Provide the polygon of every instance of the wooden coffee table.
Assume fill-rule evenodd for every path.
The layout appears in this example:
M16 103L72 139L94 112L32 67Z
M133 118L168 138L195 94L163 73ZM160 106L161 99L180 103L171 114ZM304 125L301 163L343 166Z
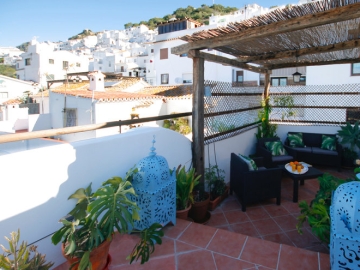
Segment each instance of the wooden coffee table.
M308 171L306 173L302 174L294 174L288 171L285 167L285 165L279 165L279 166L283 171L285 173L293 180L293 202L298 202L298 192L299 182L300 180L300 185L304 185L304 180L306 180L315 178L319 177L323 175L323 172L313 167L308 167Z

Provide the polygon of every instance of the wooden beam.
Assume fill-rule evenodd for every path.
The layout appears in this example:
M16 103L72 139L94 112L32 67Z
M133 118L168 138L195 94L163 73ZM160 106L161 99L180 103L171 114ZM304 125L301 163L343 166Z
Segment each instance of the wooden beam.
M275 22L270 24L257 27L254 27L238 32L231 33L227 35L222 35L214 38L210 38L187 43L171 48L171 53L179 55L185 53L193 49L198 49L213 48L230 45L229 44L252 40L261 37L267 37L275 35L304 29L353 19L360 18L360 3L356 3L332 9L319 13L307 15L282 21Z
M193 166L195 169L197 174L201 175L200 181L204 181L205 164L204 155L204 91L204 58L197 57L193 57L193 85L192 118L192 144L193 162Z
M261 68L243 63L240 62L235 59L230 59L225 57L219 56L212 54L201 52L197 50L192 50L188 52L188 57L191 58L195 57L202 58L207 61L236 67L241 68L245 70L247 70L258 73L266 73L268 69Z
M237 58L238 61L243 62L252 62L268 60L273 60L293 57L300 56L315 54L332 52L337 51L351 49L355 48L360 47L360 39L352 40L335 44L328 45L324 46L314 47L297 50L293 50L285 51L277 53L269 53L261 55L253 56L241 56Z
M292 63L274 64L266 65L266 69L267 68L271 70L285 68L294 67L297 65L298 67L303 66L311 66L330 65L340 64L359 63L360 61L360 56L359 54L358 58L350 59L344 59L329 61L310 62L306 61L299 62L296 64L297 63Z

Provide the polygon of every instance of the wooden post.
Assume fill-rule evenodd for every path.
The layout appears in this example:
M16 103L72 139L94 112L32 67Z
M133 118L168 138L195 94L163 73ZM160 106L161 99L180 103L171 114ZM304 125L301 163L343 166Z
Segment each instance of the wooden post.
M196 56L192 57L193 61L193 90L192 113L192 139L193 141L192 146L193 166L198 174L202 176L200 180L202 183L204 180L204 117L204 59Z
M264 99L267 99L269 97L270 81L270 77L271 71L269 71L265 73L265 82L264 95Z

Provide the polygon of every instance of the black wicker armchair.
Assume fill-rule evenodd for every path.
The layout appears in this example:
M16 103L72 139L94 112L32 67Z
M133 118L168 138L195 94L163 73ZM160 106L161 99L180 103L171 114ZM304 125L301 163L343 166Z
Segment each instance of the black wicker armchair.
M241 158L237 154L231 153L230 182L230 193L235 192L239 199L242 206L242 211L245 212L247 204L267 199L276 198L276 204L280 206L281 200L281 180L282 172L281 168L267 168L263 167L263 158L253 158L258 167L258 170L250 171L247 163Z

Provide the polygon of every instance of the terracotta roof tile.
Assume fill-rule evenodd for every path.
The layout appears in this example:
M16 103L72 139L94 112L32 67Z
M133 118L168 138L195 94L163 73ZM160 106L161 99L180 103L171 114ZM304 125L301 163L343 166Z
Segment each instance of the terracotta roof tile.
M8 100L2 103L4 105L19 104L23 103L19 100L17 99L11 99L9 100Z
M174 85L172 86L154 86L146 87L140 92L142 93L146 93L154 95L159 95L164 97L168 99L191 99L192 97L192 85Z

